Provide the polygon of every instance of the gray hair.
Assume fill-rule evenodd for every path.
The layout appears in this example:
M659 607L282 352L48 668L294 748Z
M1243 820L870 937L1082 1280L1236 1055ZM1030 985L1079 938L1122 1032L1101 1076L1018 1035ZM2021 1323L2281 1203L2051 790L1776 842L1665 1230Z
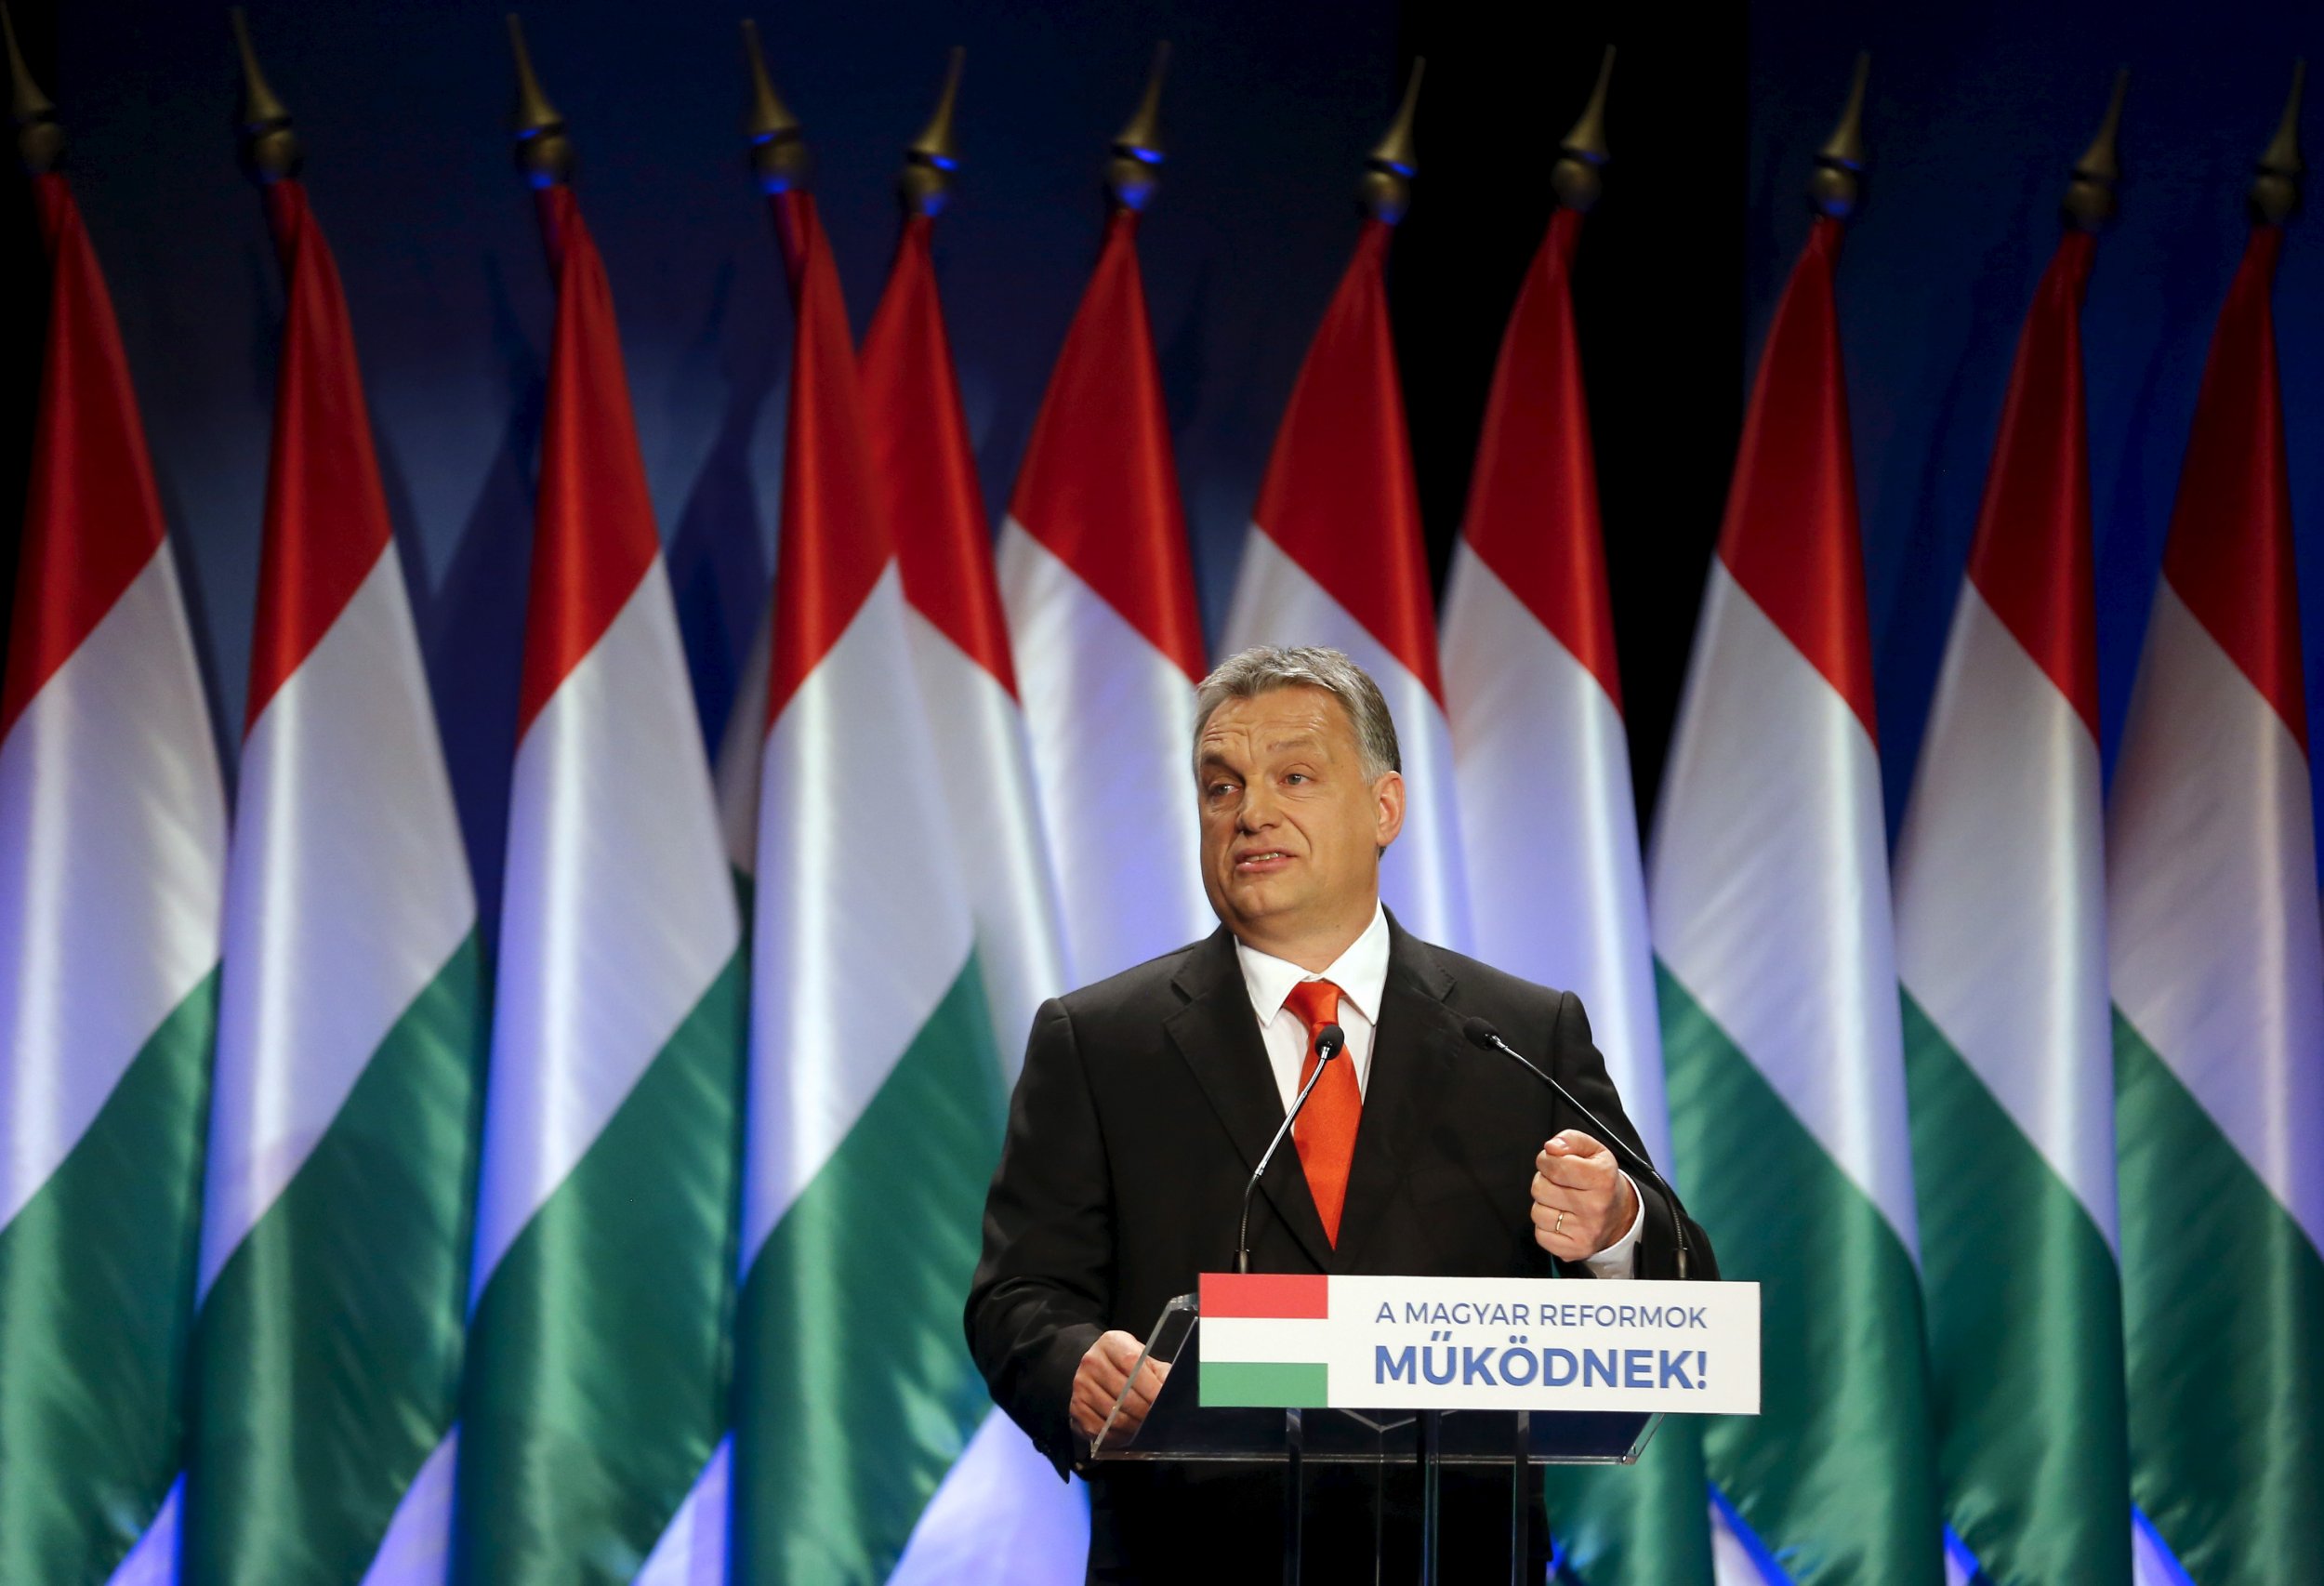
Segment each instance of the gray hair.
M1401 768L1396 731L1386 701L1374 681L1342 652L1332 648L1255 646L1221 662L1198 686L1195 694L1195 759L1199 770L1201 735L1212 713L1230 699L1247 699L1282 687L1307 686L1324 691L1338 700L1349 718L1358 744L1362 773L1367 781Z

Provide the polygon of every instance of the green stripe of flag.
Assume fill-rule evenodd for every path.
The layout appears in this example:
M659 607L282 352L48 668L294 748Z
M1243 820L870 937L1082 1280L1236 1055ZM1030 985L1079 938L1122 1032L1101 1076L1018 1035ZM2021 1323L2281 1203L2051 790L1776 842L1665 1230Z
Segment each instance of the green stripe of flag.
M1665 1416L1635 1466L1553 1466L1545 1474L1545 1498L1561 1560L1558 1579L1591 1586L1684 1586L1714 1579L1708 1517L1709 1500L1698 1421L1691 1416Z
M1271 1362L1208 1361L1200 1363L1200 1403L1208 1408L1325 1408L1327 1404L1328 1365L1321 1362Z
M1905 1044L1941 1475L1950 1524L1992 1579L2119 1586L2132 1572L2119 1283L2113 1254L2084 1206L1908 993L1904 998Z
M739 1315L733 1579L760 1586L875 1586L888 1578L925 1505L991 1407L965 1344L960 1310L979 1255L983 1198L998 1155L1005 1112L978 962L973 953L837 1151L770 1233L746 1278Z
M745 1045L746 953L735 953L581 1157L516 1238L488 1281L470 1323L458 1470L453 1580L460 1586L605 1586L630 1581L718 1444L727 1422L728 1326L736 1258L740 1064Z
M198 1208L218 978L214 971L169 1013L139 1051L67 1157L0 1233L0 1582L103 1581L148 1526L179 1469L185 1358L198 1262Z
M2205 1586L2267 1586L2324 1572L2324 1258L2182 1081L2118 1010L2114 1020L2122 1258L2134 1498L2191 1575Z
M1749 1058L1657 960L1657 986L1669 1076L1674 1156L1691 1205L1715 1237L1723 1276L1762 1284L1763 1408L1759 1418L1708 1417L1703 1438L1708 1473L1800 1585L1862 1581L1934 1586L1943 1579L1941 1521L1929 1448L1932 1436L1918 1277L1907 1250L1877 1207L1822 1148Z
M222 1267L203 1305L195 1332L195 1414L180 1578L189 1586L357 1581L370 1562L412 1477L453 1425L466 1305L484 1026L482 954L472 932L390 1031L307 1159Z

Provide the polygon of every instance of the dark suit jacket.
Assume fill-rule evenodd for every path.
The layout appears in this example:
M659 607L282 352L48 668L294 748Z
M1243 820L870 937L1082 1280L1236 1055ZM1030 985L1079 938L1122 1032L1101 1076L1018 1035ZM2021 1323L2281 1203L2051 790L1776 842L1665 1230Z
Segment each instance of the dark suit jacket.
M1105 1329L1145 1337L1167 1301L1193 1290L1199 1272L1232 1270L1241 1192L1285 1114L1229 933L1222 928L1208 939L1043 1005L1036 1019L986 1209L983 1253L965 1311L969 1344L994 1396L1063 1473L1086 1449L1067 1417L1071 1384L1082 1355ZM1637 1147L1577 997L1543 988L1409 935L1392 918L1389 965L1337 1249L1326 1237L1295 1151L1280 1150L1252 1203L1252 1270L1387 1275L1549 1276L1558 1265L1535 1243L1529 1211L1534 1158L1549 1136L1584 1121L1515 1064L1466 1040L1464 1020L1481 1015ZM1130 1479L1111 1466L1093 1476L1092 1579L1147 1579L1130 1527L1133 1487L1160 1504L1172 1481L1148 1467ZM1645 1187L1640 1275L1675 1276L1675 1228L1658 1195ZM1695 1275L1716 1276L1709 1238L1690 1223ZM1251 1511L1272 1522L1280 1513L1261 1499ZM1117 1576L1098 1567L1109 1556L1127 1561ZM1505 1484L1499 1534L1508 1536Z

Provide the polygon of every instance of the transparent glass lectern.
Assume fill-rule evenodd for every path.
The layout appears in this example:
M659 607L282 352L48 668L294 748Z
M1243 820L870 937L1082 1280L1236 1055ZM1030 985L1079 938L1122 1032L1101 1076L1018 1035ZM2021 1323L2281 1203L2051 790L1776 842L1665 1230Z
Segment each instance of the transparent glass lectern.
M1385 1411L1204 1408L1198 1401L1197 1296L1187 1293L1169 1302L1148 1334L1144 1351L1086 1455L1086 1462L1279 1463L1285 1466L1284 1579L1287 1586L1299 1586L1304 1533L1303 1467L1312 1464L1417 1467L1421 1480L1420 1581L1436 1586L1439 1478L1443 1467L1499 1467L1511 1473L1511 1581L1521 1580L1531 1489L1539 1464L1634 1464L1662 1417L1637 1412ZM1165 1375L1143 1422L1131 1427L1123 1421L1122 1406L1150 1363Z

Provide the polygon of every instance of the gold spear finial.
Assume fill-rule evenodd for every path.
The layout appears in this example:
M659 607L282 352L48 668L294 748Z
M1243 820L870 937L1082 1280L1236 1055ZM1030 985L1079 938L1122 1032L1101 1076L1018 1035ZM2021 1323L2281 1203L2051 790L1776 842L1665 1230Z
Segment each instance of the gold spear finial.
M246 169L265 186L298 174L303 162L303 152L288 110L271 91L257 58L242 7L230 8L230 21L240 59L243 82L239 118L242 139L242 154Z
M517 166L536 189L562 185L572 178L574 155L564 119L548 99L535 73L519 17L513 11L506 16L518 81L512 121Z
M1809 186L1809 204L1820 215L1844 221L1850 218L1861 201L1861 177L1868 164L1862 126L1869 70L1869 53L1858 53L1850 92L1835 131L1816 153L1816 166Z
M755 21L746 19L741 24L746 62L751 82L750 100L745 124L753 171L763 192L771 194L806 186L812 171L812 160L804 139L803 126L776 93L766 65Z
M2304 59L2294 61L2291 87L2275 135L2258 160L2256 174L2249 193L2250 209L2256 223L2280 226L2298 208L2300 180L2304 168L2299 145L2298 126L2305 73Z
M2130 74L2127 67L2118 70L2104 119L2090 145L2074 164L2062 207L2067 225L2094 235L2111 220L2116 211L2116 186L2121 174L2116 145Z
M920 135L907 147L905 164L899 181L899 197L907 213L937 215L947 204L952 178L959 162L954 122L958 90L965 59L965 47L957 46L950 51L945 77L935 110Z
M1413 178L1418 175L1418 158L1413 128L1426 59L1415 57L1398 111L1386 134L1367 156L1367 168L1361 186L1361 197L1367 213L1390 225L1397 224L1408 210Z
M65 138L55 107L37 86L20 52L12 20L5 5L0 5L0 33L4 33L11 82L11 112L21 162L28 174L37 176L54 171L61 165L65 149Z
M1602 169L1611 157L1604 126L1604 113L1616 56L1614 46L1604 49L1594 86L1581 114L1561 142L1559 157L1551 170L1552 187L1561 205L1585 215L1593 207L1603 192Z
M1106 184L1117 203L1133 211L1142 210L1156 187L1158 168L1165 157L1160 126L1160 99L1172 48L1166 40L1156 45L1144 90L1133 117L1113 139L1106 172Z

